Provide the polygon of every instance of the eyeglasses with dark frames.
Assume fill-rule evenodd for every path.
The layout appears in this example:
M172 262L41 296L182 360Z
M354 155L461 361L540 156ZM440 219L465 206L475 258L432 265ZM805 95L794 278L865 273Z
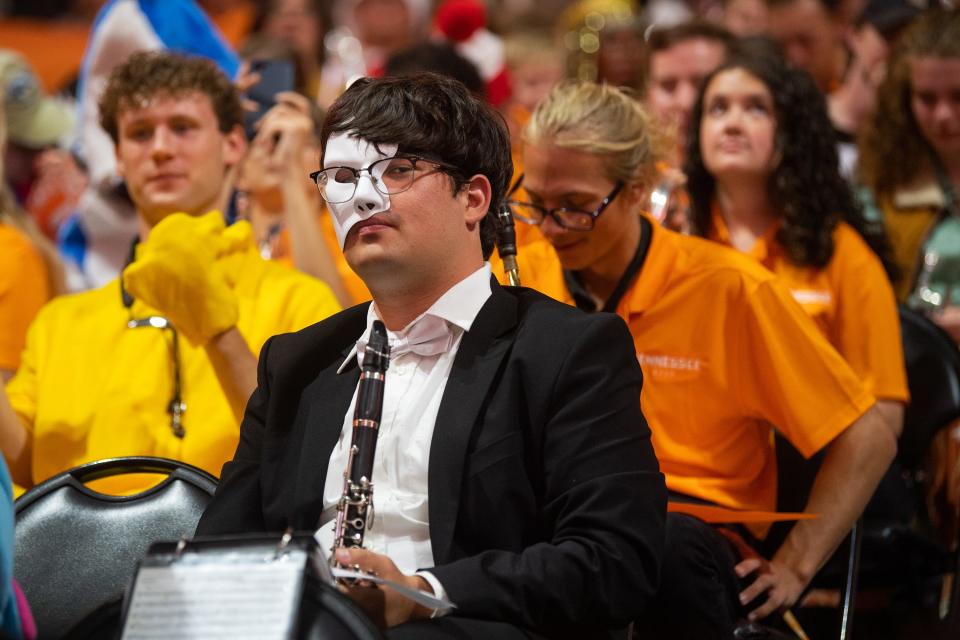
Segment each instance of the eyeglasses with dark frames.
M614 200L620 192L624 185L622 181L617 181L613 189L601 202L595 210L590 211L566 207L558 207L549 209L532 203L509 199L507 202L516 219L531 225L541 225L549 215L559 226L569 230L580 231L589 231L593 229L597 219ZM521 186L524 175L521 175L510 190L510 196Z
M381 159L364 168L358 170L352 167L340 166L327 167L309 174L327 203L336 204L347 202L353 198L361 176L366 173L375 189L383 195L394 195L410 189L418 174L422 176L423 170L418 166L422 163L432 165L434 170L441 170L454 175L459 171L455 166L439 161L412 155L405 155Z

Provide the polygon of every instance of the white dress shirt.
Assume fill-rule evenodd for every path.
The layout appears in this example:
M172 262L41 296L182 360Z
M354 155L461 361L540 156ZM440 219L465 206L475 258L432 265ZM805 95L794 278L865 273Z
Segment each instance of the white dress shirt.
M428 464L433 433L442 396L463 334L470 329L479 311L491 294L491 267L486 264L452 287L427 310L399 332L387 331L391 352L390 364L385 376L383 408L372 473L375 520L364 536L364 548L389 557L406 574L434 566L430 537L428 502ZM357 394L356 390L345 415L339 439L330 456L323 496L324 513L333 515L343 490L343 477L352 436L352 424ZM375 303L370 305L363 338L340 367L342 372L353 356L362 361L362 350L378 312ZM331 549L335 518L323 524L315 534L323 549ZM421 570L420 575L429 582L438 596L444 596L442 587L432 574ZM409 342L424 342L424 335L429 341L425 349L421 343L410 348Z

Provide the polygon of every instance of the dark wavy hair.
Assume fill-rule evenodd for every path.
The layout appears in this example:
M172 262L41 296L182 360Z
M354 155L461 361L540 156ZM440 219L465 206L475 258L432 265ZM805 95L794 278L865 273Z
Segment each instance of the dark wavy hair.
M497 228L497 214L505 199L513 171L509 135L503 118L484 101L473 95L461 82L435 73L423 72L412 75L377 78L362 78L353 83L330 107L321 132L321 143L324 148L331 134L349 132L376 145L397 144L400 152L418 155L444 162L457 168L457 172L449 172L456 193L472 175L486 175L491 185L491 202L487 214L480 222L480 235L484 258L488 258L493 251Z
M765 40L747 40L717 69L706 78L692 113L685 169L691 201L691 226L694 234L707 237L711 230L711 208L716 192L715 180L706 167L701 153L700 132L706 89L718 74L733 69L741 69L760 80L772 94L777 124L774 145L775 152L780 158L767 183L768 197L783 219L776 238L794 264L822 268L828 264L834 252L833 232L840 221L845 221L859 232L881 260L890 278L895 275L888 242L881 226L868 223L849 185L839 173L835 134L827 113L825 101L813 80L806 72L789 66L776 47Z

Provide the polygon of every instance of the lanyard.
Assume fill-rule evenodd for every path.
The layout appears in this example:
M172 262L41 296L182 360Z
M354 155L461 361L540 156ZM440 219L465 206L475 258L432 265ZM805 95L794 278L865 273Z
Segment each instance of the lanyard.
M605 312L616 313L617 307L633 281L642 268L650 246L653 229L652 225L646 217L640 215L641 231L640 240L636 251L614 290L599 310ZM583 285L577 272L564 270L563 275L566 287L573 297L577 307L588 312L597 311L596 305L592 297Z
M166 408L171 420L170 427L173 435L181 439L185 436L185 430L182 420L183 415L186 409L186 404L182 399L182 384L181 363L178 333L172 323L165 317L158 315L152 315L141 318L134 318L131 310L134 299L124 287L121 275L120 284L121 299L124 307L128 310L129 316L127 327L133 329L151 327L171 332L170 349L172 364L172 396ZM133 262L137 240L132 245L127 265Z

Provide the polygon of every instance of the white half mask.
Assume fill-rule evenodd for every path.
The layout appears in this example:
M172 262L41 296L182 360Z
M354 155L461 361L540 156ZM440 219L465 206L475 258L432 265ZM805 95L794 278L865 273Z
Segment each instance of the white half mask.
M373 184L370 173L365 171L359 177L353 197L345 202L335 204L327 203L333 219L334 227L340 247L344 249L345 239L349 231L354 225L390 208L389 196L378 191ZM323 162L324 168L339 166L349 167L357 170L366 169L373 163L379 160L396 156L398 145L380 145L380 151L372 143L345 132L332 134L328 139L325 149ZM337 190L343 190L344 197L352 187L350 184L329 183L326 190L336 199ZM376 168L372 177L377 180L381 179L388 163L384 163Z

